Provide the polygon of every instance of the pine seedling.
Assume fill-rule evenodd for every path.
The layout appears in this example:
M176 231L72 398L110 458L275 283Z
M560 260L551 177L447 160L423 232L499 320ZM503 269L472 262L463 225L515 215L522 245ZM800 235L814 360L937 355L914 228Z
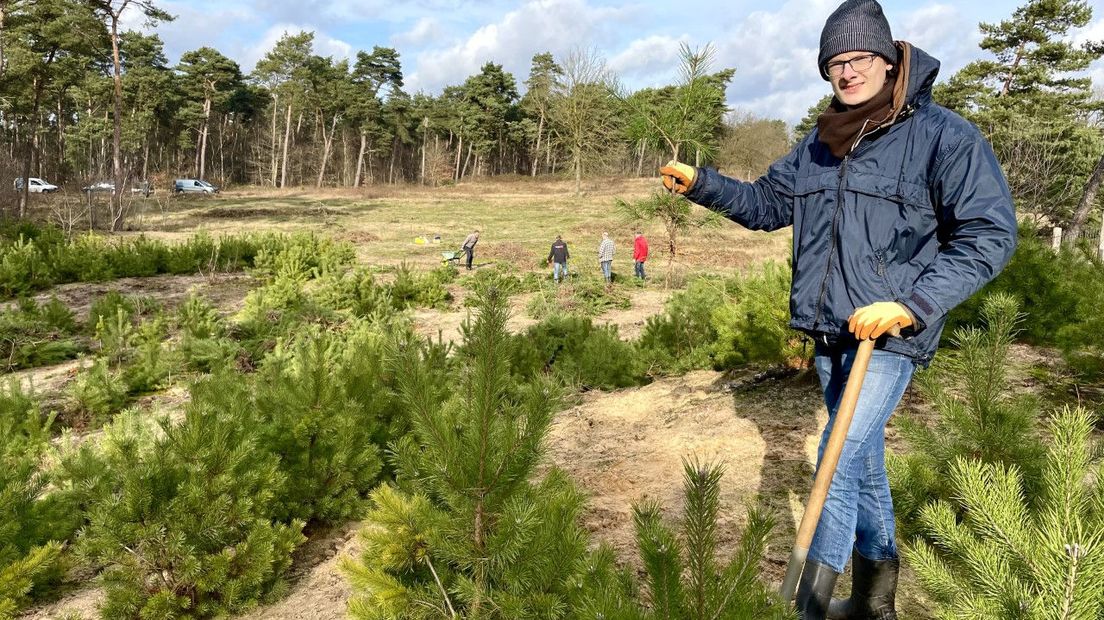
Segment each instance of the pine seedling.
M266 362L254 386L262 446L280 458L280 469L287 479L285 492L278 498L276 516L281 520L300 519L304 521L341 522L360 513L364 498L376 483L382 465L378 447L372 440L378 433L387 395L382 375L373 376L374 385L360 384L361 398L352 399L342 378L344 365L357 360L346 355L341 340L315 329L308 331L287 347L278 347ZM361 350L362 355L371 355L371 350ZM376 392L383 392L384 399L377 398Z
M48 444L48 430L52 419L41 415L37 401L13 380L7 388L0 388L0 502L0 618L9 618L26 603L33 588L60 576L58 566L62 545L56 541L68 537L73 531L66 516L58 512L56 499L44 496L48 480L41 470L40 458Z
M774 524L773 519L756 509L751 509L739 548L731 560L723 565L717 562L717 519L720 507L720 482L723 475L723 466L703 464L695 460L685 460L684 465L684 489L686 500L681 529L678 533L662 522L661 506L653 500L636 505L633 510L637 542L647 577L648 604L656 618L699 620L718 619L787 618L789 613L782 604L769 594L759 578L758 564L770 539Z
M357 592L349 612L355 618L462 617L466 618L573 617L570 606L587 556L585 535L577 522L583 499L563 474L553 471L534 483L534 470L543 453L541 445L559 401L559 392L543 377L518 382L510 370L511 337L506 330L508 304L506 296L492 289L479 302L480 313L465 332L466 341L457 361L459 377L443 391L438 368L429 365L421 347L408 342L395 350L395 377L410 418L412 432L390 447L396 472L396 487L377 490L365 532L368 550L360 561L345 566Z
M953 337L957 350L951 351L919 379L921 389L939 412L938 418L931 426L906 416L899 425L912 450L906 454L889 457L891 484L899 522L906 537L910 536L919 511L932 499L950 500L953 495L947 483L952 465L960 458L976 459L984 463L1014 465L1021 471L1031 497L1035 497L1043 453L1042 444L1037 440L1038 404L1034 398L1010 394L1008 374L1011 346L1022 318L1015 297L995 293L984 300L982 310L985 328L967 327L957 329Z
M627 222L637 225L658 221L662 224L667 235L666 241L667 251L667 273L665 279L665 286L670 288L672 282L673 272L681 237L696 229L716 228L721 225L722 218L714 212L695 206L681 195L662 190L658 190L647 198L634 202L618 199L616 207L622 218Z
M921 582L939 605L939 618L1003 619L1008 618L1041 619L1058 618L1096 620L1104 615L1104 486L1101 482L1104 463L1093 445L1094 417L1082 409L1064 409L1049 424L1050 443L1041 472L1038 498L1029 497L1025 476L1016 465L958 457L950 471L951 498L926 505L919 514L920 533L925 537L905 546L905 555Z
M184 421L176 426L163 420L160 434L148 448L138 444L117 446L131 451L122 458L128 465L117 470L101 495L89 506L88 521L77 544L82 556L93 565L106 566L103 577L107 597L101 611L105 618L168 619L182 617L205 617L241 611L281 591L281 576L291 564L291 551L305 540L301 533L303 522L275 523L271 515L285 484L277 456L261 447L256 416L240 379L232 376L211 378L203 390L223 396L217 400L198 392L188 404Z

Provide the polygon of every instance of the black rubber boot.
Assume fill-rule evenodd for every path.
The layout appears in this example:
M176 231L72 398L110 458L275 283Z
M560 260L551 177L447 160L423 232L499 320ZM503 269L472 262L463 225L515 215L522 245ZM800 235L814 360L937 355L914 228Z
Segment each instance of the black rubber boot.
M853 549L852 564L852 589L850 598L845 600L832 600L826 617L831 620L898 620L895 608L895 593L897 585L900 559L872 560Z
M812 561L807 561L804 566L795 599L795 603L799 620L825 620L834 587L839 574L828 566Z

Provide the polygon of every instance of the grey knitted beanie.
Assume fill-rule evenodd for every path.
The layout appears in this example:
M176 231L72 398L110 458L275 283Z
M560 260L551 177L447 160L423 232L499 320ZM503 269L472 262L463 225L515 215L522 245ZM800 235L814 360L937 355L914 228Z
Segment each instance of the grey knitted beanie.
M888 22L883 13L882 8L876 0L847 0L828 17L821 35L818 67L823 78L828 79L824 71L825 64L835 56L844 52L859 51L867 51L877 53L892 63L896 63L897 51Z

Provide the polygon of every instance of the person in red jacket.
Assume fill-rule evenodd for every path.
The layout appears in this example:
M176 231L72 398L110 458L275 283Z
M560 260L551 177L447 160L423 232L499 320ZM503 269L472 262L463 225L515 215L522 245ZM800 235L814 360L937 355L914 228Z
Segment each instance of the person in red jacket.
M635 275L643 281L645 278L644 264L648 256L648 243L641 231L637 231L635 234L633 257L635 264Z

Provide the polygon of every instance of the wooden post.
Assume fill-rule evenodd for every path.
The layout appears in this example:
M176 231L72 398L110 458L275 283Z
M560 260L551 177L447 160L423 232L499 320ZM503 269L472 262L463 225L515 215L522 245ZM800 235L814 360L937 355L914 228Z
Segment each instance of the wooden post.
M1057 226L1053 227L1052 240L1052 248L1054 252L1058 252L1061 248L1062 236L1062 228Z
M1101 229L1098 242L1098 258L1104 261L1104 221L1102 221Z

